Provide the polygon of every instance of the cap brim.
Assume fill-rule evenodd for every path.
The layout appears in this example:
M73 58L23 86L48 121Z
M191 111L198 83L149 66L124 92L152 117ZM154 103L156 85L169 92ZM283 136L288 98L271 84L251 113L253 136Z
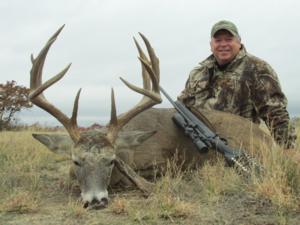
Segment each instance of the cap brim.
M216 33L217 33L222 30L223 30L227 31L235 37L239 37L237 36L239 35L229 29L225 28L219 28L221 29L217 29L212 35L212 37L215 37Z

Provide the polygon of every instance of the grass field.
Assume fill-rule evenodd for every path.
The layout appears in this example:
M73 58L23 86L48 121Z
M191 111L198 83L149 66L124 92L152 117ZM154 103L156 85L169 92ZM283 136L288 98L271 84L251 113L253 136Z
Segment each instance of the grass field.
M155 182L155 190L148 198L144 198L138 190L110 190L110 203L108 207L102 210L87 210L83 208L79 198L78 186L69 180L68 169L69 162L67 158L53 154L31 137L31 131L19 131L17 132L0 132L0 225L13 224L117 224L123 225L140 224L235 224L241 225L266 224L281 224L294 225L299 224L300 218L300 164L296 162L295 157L289 157L279 149L274 149L263 156L263 163L266 171L264 176L260 178L254 176L247 179L237 174L234 169L225 166L222 157L213 162L207 162L202 168L195 171L181 171L174 163L170 162L167 173ZM299 125L298 128L298 137L300 137ZM297 146L297 154L300 149Z

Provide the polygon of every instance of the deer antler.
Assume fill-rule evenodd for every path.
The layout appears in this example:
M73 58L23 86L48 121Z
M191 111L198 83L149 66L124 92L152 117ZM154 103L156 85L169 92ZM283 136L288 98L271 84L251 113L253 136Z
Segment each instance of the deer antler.
M133 118L140 113L150 108L156 104L161 103L161 98L159 88L159 78L160 73L159 66L159 60L156 55L148 40L143 34L139 33L143 40L146 46L149 55L150 61L146 56L139 45L134 37L134 41L138 50L139 54L139 59L141 63L142 69L143 84L143 88L140 88L128 82L122 78L120 78L124 84L134 91L143 95L143 97L137 105L127 112L117 117L115 102L114 93L112 88L111 101L111 117L110 122L108 125L108 130L107 137L109 141L113 144L116 139L118 133L125 124L126 124Z
M61 31L64 27L64 25L58 29L55 33L48 41L38 55L36 59L31 54L32 67L30 72L31 76L30 83L30 92L29 97L32 102L36 105L49 113L57 119L67 130L70 136L75 143L79 140L80 134L77 124L77 120L78 104L81 89L79 89L74 102L73 111L71 118L69 118L62 112L48 101L43 94L43 91L61 79L67 72L71 65L66 66L61 72L44 83L42 85L42 75L44 63L49 49L54 42Z

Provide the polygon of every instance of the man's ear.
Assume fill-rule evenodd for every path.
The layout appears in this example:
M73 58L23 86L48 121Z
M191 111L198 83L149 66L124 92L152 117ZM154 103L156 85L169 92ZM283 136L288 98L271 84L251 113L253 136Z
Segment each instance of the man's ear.
M116 147L119 148L128 148L135 147L139 145L145 141L156 133L156 130L152 131L128 131L120 132L117 139L116 140Z
M210 48L211 52L213 52L212 43L212 38L211 38L210 42L209 45L210 43Z
M70 135L60 134L32 134L33 137L48 148L50 150L55 153L60 154L66 154L70 155L71 151L71 147L72 148L74 144L72 140L69 136Z

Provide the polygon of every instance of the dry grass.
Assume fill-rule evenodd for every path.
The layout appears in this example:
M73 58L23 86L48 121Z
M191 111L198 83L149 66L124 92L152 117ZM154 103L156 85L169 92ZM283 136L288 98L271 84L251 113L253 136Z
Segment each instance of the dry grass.
M47 151L41 151L38 146L34 144L30 137L30 133L26 132L2 132L0 142L0 188L3 192L1 193L7 193L9 194L17 189L21 188L28 191L33 192L39 189L40 185L40 176L41 174L36 171L38 171L46 166L47 159L48 155Z
M292 158L288 157L281 149L274 149L268 152L265 156L265 163L264 161L265 173L263 179L253 178L254 190L257 194L261 194L269 199L280 208L291 208L295 209L299 207L300 181L300 165L294 162Z
M0 207L2 211L11 212L13 211L21 213L38 211L38 203L42 200L41 196L45 190L44 188L47 184L42 182L42 178L45 174L45 172L53 169L48 165L51 160L49 152L34 141L31 137L31 132L23 131L25 132L1 132L0 145L0 198L5 200L0 201Z
M155 190L148 198L141 201L140 196L139 199L134 199L128 200L121 196L115 197L110 207L111 212L115 214L120 214L128 216L131 220L136 222L140 224L156 224L157 221L161 220L166 221L173 222L178 219L192 218L195 213L198 206L191 202L184 200L180 193L182 191L181 189L184 184L184 173L180 169L177 164L172 161L168 163L166 175L162 177L156 181Z
M177 164L176 159L168 162L166 174L160 179L156 183L155 191L154 192L147 201L147 206L151 208L151 211L155 212L155 216L161 218L172 220L176 218L185 218L193 216L197 207L191 202L185 200L183 191L185 184L185 178L189 172L184 172L181 170L181 166Z
M102 224L95 221L101 221L107 224L252 224L262 224L259 215L267 214L262 220L271 224L297 224L293 219L300 211L300 164L294 161L295 157L288 156L280 149L267 150L262 153L261 160L266 172L260 177L253 175L250 179L246 179L236 173L235 169L224 166L224 161L221 157L213 162L207 162L201 169L194 171L182 171L181 166L174 161L169 162L165 176L157 179L154 192L146 199L138 193L120 193L113 197L108 208L99 212L92 212L82 208L82 204L78 199L78 195L73 193L76 186L69 182L67 175L68 171L64 168L60 168L64 160L47 151L44 147L31 138L31 131L23 131L21 132L0 132L0 224L2 223L1 214L10 219L11 214L20 216L33 215L42 216L44 212L51 212L53 219L59 224L69 223L74 224L79 221L83 224ZM298 140L296 152L299 153L300 140ZM298 137L300 137L300 131L297 127ZM257 210L264 213L256 214Z
M24 213L30 213L37 212L39 206L37 198L32 193L24 191L19 191L15 193L11 193L7 198L2 200L0 211L5 212Z
M119 215L121 214L128 215L129 202L128 204L128 202L124 197L116 196L111 203L110 208L111 212L113 212L115 214Z
M195 180L201 188L202 190L201 194L206 197L207 201L213 202L217 202L223 195L236 192L241 191L243 187L243 181L241 176L239 176L233 168L229 168L224 166L224 161L221 157L216 162L212 163L209 162L204 165L204 167L197 171L197 176L195 176Z
M280 209L290 209L296 211L300 209L300 159L300 151L299 146L300 140L300 134L299 127L297 127L297 136L299 137L297 141L297 147L295 150L289 151L284 150L278 147L271 149L267 149L263 151L262 158L262 162L264 169L264 173L262 177L252 177L252 190L255 194L263 196L269 199Z
M69 197L69 200L66 209L67 213L65 214L69 217L78 219L82 219L87 215L87 211L86 209L82 207L82 203L81 201L77 199L77 200L71 197Z

